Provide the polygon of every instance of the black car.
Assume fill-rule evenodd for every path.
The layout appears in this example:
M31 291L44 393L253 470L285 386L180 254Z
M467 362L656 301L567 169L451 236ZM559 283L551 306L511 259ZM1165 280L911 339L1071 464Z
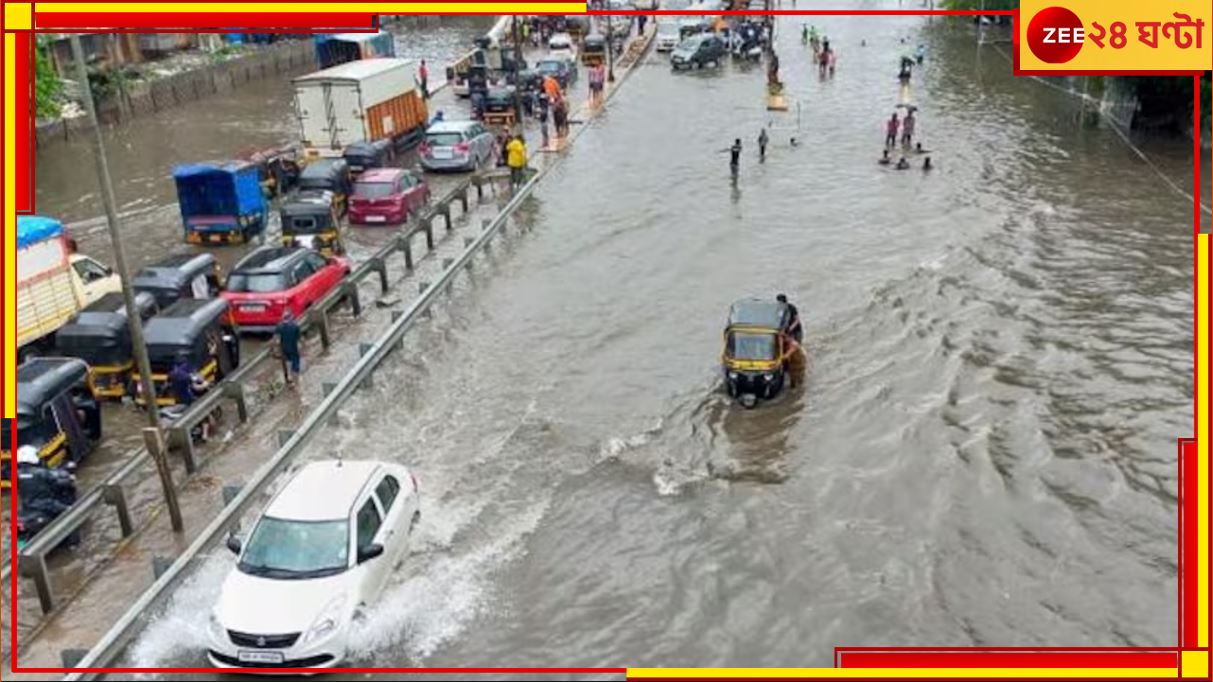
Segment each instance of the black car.
M569 61L562 59L546 59L538 61L534 69L539 72L541 77L551 76L555 78L563 90L566 89L577 80L577 71L575 66Z
M686 39L676 47L671 56L671 63L675 69L686 68L701 68L708 64L719 65L727 52L723 40L712 34L699 34Z

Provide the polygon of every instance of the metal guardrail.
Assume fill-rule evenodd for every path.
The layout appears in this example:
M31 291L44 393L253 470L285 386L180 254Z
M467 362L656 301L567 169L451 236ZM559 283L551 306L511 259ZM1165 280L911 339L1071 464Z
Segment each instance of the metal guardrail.
M292 431L273 456L234 497L189 546L156 580L101 639L74 667L84 669L67 675L64 680L92 679L102 671L87 670L107 665L126 645L140 618L151 612L159 599L199 553L233 525L277 474L308 444L309 440L325 426L357 388L367 383L372 373L401 342L416 320L424 315L441 293L449 288L454 278L506 223L512 214L552 166L548 166L531 177L515 194L494 220L485 224L482 231L425 291L402 312L374 344L364 347L364 352L349 373L328 390L323 400L296 431Z
M123 540L135 532L123 484L140 468L151 460L152 448L163 447L181 454L187 474L194 474L200 464L191 432L226 400L234 401L240 424L248 421L244 383L273 356L269 348L264 348L217 384L164 430L164 440L162 444L152 429L144 429L145 447L131 452L124 464L43 529L19 552L18 569L20 575L33 580L42 612L46 614L55 610L56 602L46 557L90 520L96 507L103 503L113 507L118 517ZM318 330L323 348L327 350L332 343L328 315L347 300L354 316L360 316L362 308L357 285L373 274L378 274L381 291L385 294L390 289L386 266L386 258L398 250L404 253L406 271L411 272L415 266L412 250L412 239L423 232L426 236L427 253L435 249L434 222L439 215L445 218L447 232L453 228L450 204L459 199L464 215L469 215L469 189L475 185L478 197L483 198L484 178L477 174L446 193L415 225L401 230L399 235L347 275L337 287L301 316L301 331ZM0 571L0 579L9 580L12 566L6 561Z

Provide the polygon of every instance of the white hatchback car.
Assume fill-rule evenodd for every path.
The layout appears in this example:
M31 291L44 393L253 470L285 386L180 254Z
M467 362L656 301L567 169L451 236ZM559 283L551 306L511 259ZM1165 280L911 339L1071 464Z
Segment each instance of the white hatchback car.
M374 601L387 579L405 556L410 533L420 516L418 487L414 476L403 466L383 462L335 460L311 463L302 468L270 502L243 542L231 535L227 547L239 555L237 563L224 582L211 616L208 657L214 666L250 668L334 667L345 657L351 623L357 611Z

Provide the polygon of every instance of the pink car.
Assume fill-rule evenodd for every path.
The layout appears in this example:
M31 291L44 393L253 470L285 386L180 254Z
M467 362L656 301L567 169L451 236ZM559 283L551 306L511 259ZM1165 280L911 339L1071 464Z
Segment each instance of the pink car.
M394 168L379 168L364 171L355 182L349 205L349 220L351 224L396 224L405 222L411 214L425 205L429 200L431 191L425 181L402 169Z

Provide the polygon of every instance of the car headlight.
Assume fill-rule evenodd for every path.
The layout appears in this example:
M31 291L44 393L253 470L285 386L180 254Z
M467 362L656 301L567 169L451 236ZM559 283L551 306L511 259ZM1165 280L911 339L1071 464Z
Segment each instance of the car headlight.
M772 374L768 373L767 373L763 375L764 380L768 382L772 380L774 378Z
M732 380L736 380L738 378L739 374L735 371L732 371L728 372L728 378Z
M337 629L342 617L342 612L346 599L345 595L341 594L330 601L320 613L309 629L305 641L310 642L316 641L328 636Z

